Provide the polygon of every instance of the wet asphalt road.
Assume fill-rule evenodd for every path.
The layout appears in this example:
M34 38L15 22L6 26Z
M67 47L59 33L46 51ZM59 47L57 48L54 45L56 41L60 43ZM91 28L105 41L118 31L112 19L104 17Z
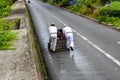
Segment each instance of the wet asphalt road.
M120 39L120 32L116 31L112 29L102 25L95 22L79 16L68 12L50 5L45 3L40 2L36 0L32 0L30 4L28 4L28 5L33 21L40 44L41 44L44 57L45 61L47 65L48 70L51 77L51 80L120 80L120 43L119 45ZM49 52L47 45L49 38L48 28L52 22L56 23L56 26L59 28L63 28L63 24L65 23L67 24L73 29L74 33L75 48L74 51L60 51L53 53Z

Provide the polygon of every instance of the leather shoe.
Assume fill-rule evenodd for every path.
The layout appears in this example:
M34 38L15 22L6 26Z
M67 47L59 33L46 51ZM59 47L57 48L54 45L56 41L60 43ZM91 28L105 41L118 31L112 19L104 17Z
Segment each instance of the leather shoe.
M68 51L71 49L67 48Z
M72 51L73 51L73 47L70 47Z

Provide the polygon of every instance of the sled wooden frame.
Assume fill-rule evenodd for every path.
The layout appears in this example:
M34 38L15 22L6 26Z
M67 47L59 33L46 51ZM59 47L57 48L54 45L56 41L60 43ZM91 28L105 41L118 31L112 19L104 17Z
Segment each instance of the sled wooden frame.
M61 37L58 36L60 34L57 33L57 37L56 50L54 51L58 51L67 50L66 43L66 39L64 35L63 36L63 32ZM48 49L53 52L50 48L50 46L51 40L49 39L48 45ZM59 31L60 30L62 29L58 29L58 33Z

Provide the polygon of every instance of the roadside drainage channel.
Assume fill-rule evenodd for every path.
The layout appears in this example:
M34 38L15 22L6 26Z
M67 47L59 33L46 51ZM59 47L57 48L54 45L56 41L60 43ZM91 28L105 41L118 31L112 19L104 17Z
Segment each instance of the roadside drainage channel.
M13 19L9 19L8 17L7 22L14 22L15 26L14 24L13 30L17 30L21 29L21 24L20 26L22 19L17 18ZM8 28L9 28L9 27L8 26Z
M39 42L37 36L34 26L34 24L31 16L27 5L26 4L27 13L29 21L29 26L30 24L29 29L30 27L29 31L29 34L31 39L33 52L34 54L34 60L36 68L38 75L38 80L49 80L49 76L45 62L43 57L41 47L42 47ZM43 79L40 79L41 78Z

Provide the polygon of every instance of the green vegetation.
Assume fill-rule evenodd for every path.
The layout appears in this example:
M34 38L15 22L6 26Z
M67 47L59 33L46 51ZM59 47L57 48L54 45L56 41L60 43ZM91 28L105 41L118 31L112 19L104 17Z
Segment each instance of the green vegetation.
M0 19L0 49L11 49L10 46L13 42L13 40L17 38L16 34L18 34L12 31L14 28L16 21L17 20L15 20L8 22L7 21L2 19L1 21Z
M47 2L54 5L62 7L70 6L69 5L68 3L71 1L69 0L40 0L46 2Z
M11 1L5 0L0 0L0 49L10 49L10 45L12 44L14 39L16 39L16 35L18 35L16 33L12 31L14 27L17 20L15 20L8 22L6 20L2 19L4 17L9 15L11 9L11 5L14 3L12 2L16 0Z
M98 19L100 23L103 22L110 23L108 24L113 24L115 26L120 28L120 0L76 0L77 1L76 4L68 4L71 2L76 1L74 0L45 0L47 1L58 6L63 7L64 7L78 13L92 17Z
M109 6L105 6L100 9L100 15L106 16L107 15L111 17L114 16L115 17L119 17L120 19L120 2L116 1L114 3L113 1L110 5L109 3Z
M18 0L0 0L0 18L4 17L9 15L11 9L11 5L16 1Z
M109 6L105 6L100 9L100 14L98 18L99 22L105 22L110 24L114 24L113 25L120 28L120 2L119 1L115 1L111 3L110 2Z
M10 5L13 3L11 3L7 0L0 0L0 18L8 15L10 11L11 7L10 9Z
M98 8L100 5L100 0L76 0L78 1L77 4L78 5L73 5L66 7L71 10L85 15L90 16L94 18L97 18L99 14L99 9Z

